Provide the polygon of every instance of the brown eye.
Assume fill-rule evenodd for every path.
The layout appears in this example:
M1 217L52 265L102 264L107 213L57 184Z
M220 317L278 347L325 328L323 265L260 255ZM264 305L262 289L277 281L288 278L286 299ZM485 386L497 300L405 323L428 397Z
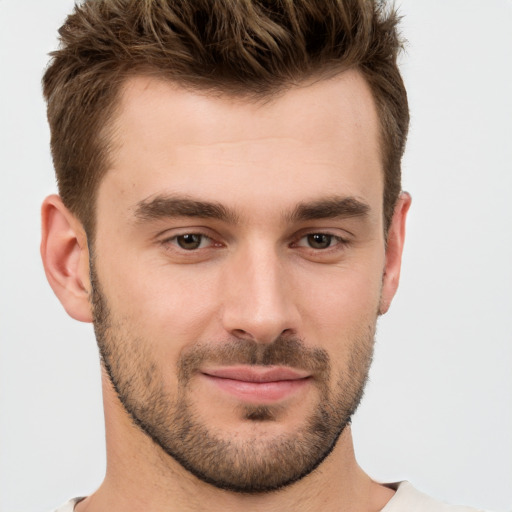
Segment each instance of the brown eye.
M194 250L200 248L203 240L204 236L199 234L187 234L181 235L176 237L176 242L179 247L185 250Z
M307 235L307 242L310 247L316 249L325 249L331 246L333 236L331 235L320 233L316 233Z

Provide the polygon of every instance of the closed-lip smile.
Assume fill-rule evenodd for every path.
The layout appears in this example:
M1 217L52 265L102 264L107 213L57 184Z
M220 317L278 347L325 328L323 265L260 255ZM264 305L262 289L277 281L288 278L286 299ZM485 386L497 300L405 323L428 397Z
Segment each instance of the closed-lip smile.
M215 385L221 390L228 393L245 402L256 403L270 403L280 401L290 396L305 386L311 379L311 374L306 371L283 366L270 366L239 365L205 368L200 372L208 381Z

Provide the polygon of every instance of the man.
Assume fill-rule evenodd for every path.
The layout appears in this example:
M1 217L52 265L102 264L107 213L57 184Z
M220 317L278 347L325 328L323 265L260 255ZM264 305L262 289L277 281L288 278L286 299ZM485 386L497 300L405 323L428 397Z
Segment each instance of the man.
M42 255L48 280L68 313L78 321L93 322L102 359L108 461L105 482L91 497L69 501L61 510L93 511L108 510L310 510L335 511L470 510L440 505L405 483L384 485L374 482L356 465L349 422L362 396L372 356L377 316L387 311L398 285L409 196L400 189L400 166L408 125L407 97L395 62L400 44L396 14L373 2L145 1L107 0L85 2L70 16L61 30L62 43L43 79L60 195L47 197L43 205Z

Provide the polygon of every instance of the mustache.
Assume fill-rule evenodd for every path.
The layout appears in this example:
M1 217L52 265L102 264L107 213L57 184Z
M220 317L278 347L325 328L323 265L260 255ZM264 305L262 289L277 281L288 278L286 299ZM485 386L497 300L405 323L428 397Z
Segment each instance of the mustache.
M186 382L206 364L235 365L284 366L306 371L321 380L327 380L330 373L330 359L326 350L315 347L307 347L303 341L297 338L279 337L271 343L266 344L246 339L235 339L228 342L197 344L183 351L178 361L178 374L180 382Z

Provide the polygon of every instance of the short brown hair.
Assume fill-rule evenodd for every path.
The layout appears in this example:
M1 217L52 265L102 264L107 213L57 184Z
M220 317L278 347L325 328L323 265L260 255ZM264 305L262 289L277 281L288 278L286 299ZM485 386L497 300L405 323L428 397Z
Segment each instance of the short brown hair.
M86 0L75 8L59 31L61 47L55 52L43 78L44 95L47 100L52 152L60 194L65 204L82 222L89 235L94 231L94 206L97 188L109 166L110 121L113 116L121 87L128 77L137 74L150 73L186 87L237 95L268 96L316 75L331 74L353 67L361 71L371 87L381 122L381 148L384 172L384 222L388 226L401 188L400 165L409 124L407 96L397 65L401 42L397 29L398 17L395 9L377 0Z

